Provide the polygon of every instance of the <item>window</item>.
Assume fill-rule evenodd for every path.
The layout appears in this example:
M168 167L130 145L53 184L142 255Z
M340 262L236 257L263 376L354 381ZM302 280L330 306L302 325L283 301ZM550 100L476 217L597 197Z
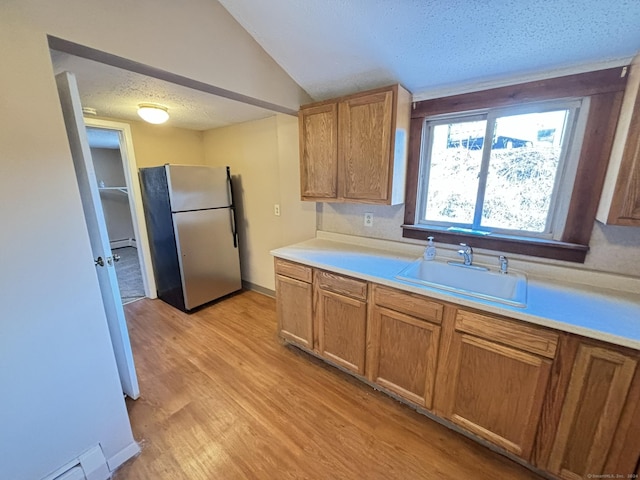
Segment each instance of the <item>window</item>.
M444 226L450 230L486 235L495 232L531 237L558 238L566 217L566 205L561 200L571 185L571 174L575 172L575 155L569 155L569 147L581 143L575 142L579 113L586 110L581 101L567 101L505 109L490 109L480 112L432 117L425 120L422 156L418 222L425 225Z
M478 248L579 262L585 260L608 162L626 81L626 67L603 70L413 103L403 237L421 239L434 234L438 242L453 243L466 242Z

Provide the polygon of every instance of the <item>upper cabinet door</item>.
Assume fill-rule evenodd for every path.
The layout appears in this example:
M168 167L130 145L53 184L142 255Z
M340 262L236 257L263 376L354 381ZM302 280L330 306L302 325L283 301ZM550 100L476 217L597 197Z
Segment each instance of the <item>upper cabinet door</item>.
M629 226L640 226L640 60L631 66L617 127L607 173L596 218L605 224Z
M338 155L338 111L336 102L323 105L301 109L299 113L301 178L301 199L337 199Z
M390 170L392 159L391 150L393 106L393 90L353 98L339 103L340 137L339 159L342 169L341 181L339 186L343 198L358 200L377 200L384 201L388 199L390 186Z
M399 85L391 86L321 102L302 107L299 113L301 172L301 198L308 201L341 202L395 205L404 203L404 190L408 144L411 98L410 93Z
M610 223L618 225L640 226L640 95L638 95L623 157L623 163L620 168L618 184L616 188L617 197L613 200L613 210L616 214L615 221Z

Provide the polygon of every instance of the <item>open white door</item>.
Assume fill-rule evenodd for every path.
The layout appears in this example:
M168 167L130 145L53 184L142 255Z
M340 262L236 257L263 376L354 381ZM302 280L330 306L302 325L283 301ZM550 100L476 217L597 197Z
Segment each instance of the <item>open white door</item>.
M80 98L75 77L72 73L63 72L56 76L56 80L80 193L98 278L112 343L123 391L127 395L134 399L139 398L139 389L126 321L119 291L115 269L97 183L84 123Z

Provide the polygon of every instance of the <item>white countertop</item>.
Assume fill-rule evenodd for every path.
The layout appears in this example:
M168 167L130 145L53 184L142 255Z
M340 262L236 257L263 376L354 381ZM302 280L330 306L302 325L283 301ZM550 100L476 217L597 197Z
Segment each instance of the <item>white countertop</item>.
M394 277L417 258L415 248L403 251L381 248L374 242L370 242L373 246L351 243L324 238L317 238L274 250L270 253L276 257L331 271L453 303L596 339L640 350L640 294L636 293L567 282L559 283L549 279L528 275L527 307L521 308L502 304L398 280Z

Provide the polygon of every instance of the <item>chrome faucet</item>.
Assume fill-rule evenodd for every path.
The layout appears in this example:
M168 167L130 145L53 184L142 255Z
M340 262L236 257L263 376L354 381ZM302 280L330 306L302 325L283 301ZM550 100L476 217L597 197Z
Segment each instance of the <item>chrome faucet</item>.
M473 249L465 243L460 243L460 249L456 252L463 258L463 262L453 261L448 261L447 263L452 266L466 268L481 271L488 271L489 268L483 266L479 266L473 265Z
M471 266L473 261L473 250L471 247L464 243L460 243L461 249L459 249L457 253L463 257L465 266Z
M499 257L500 267L500 273L503 274L507 274L508 272L508 258L502 255Z

